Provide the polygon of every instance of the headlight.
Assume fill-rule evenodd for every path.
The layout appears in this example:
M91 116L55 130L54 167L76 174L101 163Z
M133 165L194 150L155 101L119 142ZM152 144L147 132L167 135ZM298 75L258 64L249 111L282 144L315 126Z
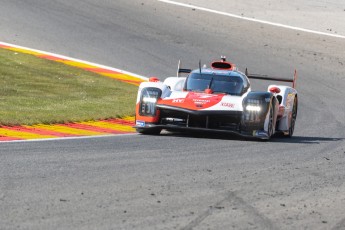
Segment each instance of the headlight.
M146 103L156 103L157 101L157 99L155 98L145 97L144 96L142 101Z
M260 119L262 115L262 111L264 110L263 106L265 106L262 104L260 99L255 99L249 98L251 99L246 100L246 103L244 107L245 111L244 112L244 120L247 122L258 122Z
M252 105L247 105L246 108L247 112L248 111L260 112L261 111L261 107L260 106Z
M156 105L157 101L161 96L162 92L159 88L147 87L149 88L144 88L141 93L140 108L140 112L139 110L140 115L147 116L155 116L156 114Z
M261 107L260 100L256 99L248 99L247 104L247 106L245 107L247 111L254 112L260 112L262 108Z

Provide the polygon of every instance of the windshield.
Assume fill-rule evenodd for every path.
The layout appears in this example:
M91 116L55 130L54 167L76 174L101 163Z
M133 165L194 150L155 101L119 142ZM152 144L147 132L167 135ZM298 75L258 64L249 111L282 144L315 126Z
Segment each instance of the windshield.
M186 84L186 90L189 91L199 91L203 92L204 90L208 88L212 89L215 93L224 93L234 95L240 95L242 94L243 86L243 80L241 77L237 76L226 76L222 75L206 74L192 73L188 78Z

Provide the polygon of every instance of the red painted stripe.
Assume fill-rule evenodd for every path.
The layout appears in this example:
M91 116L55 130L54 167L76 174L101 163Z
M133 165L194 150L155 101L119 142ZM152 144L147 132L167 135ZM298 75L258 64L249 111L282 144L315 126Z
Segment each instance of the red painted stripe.
M23 140L25 139L19 138L10 137L4 136L0 136L0 141L8 141L19 140Z
M116 79L122 81L129 83L138 83L138 84L142 82L144 82L144 80L132 80L120 79Z
M100 74L116 74L123 75L123 73L118 72L110 70L99 68L83 68L83 69L88 71L93 72ZM142 80L130 80L122 79L118 79L116 80L122 81L128 83L140 84L140 83L144 81L145 80L140 81Z
M100 74L116 74L123 75L123 73L118 72L114 71L101 68L83 68L83 69L88 71L93 72ZM131 80L121 79L117 79L115 76L114 79L127 83L131 84L140 85L140 83L144 81L145 80Z
M41 129L34 127L23 127L21 126L9 127L4 126L2 127L10 130L26 132L36 134L42 135L46 135L60 137L72 137L77 136L77 135L62 133L59 132L42 129Z
M41 58L50 60L55 61L68 61L65 59L49 55L41 54L43 55L38 55L36 56Z
M119 134L123 134L126 133L126 132L114 130L112 129L103 128L90 125L82 124L72 123L70 124L63 124L59 126L63 126L68 127L79 129L91 131L103 133Z
M102 73L117 74L124 74L116 71L100 68L82 68L85 70L97 73Z
M108 120L102 120L103 122L107 122L117 124L127 125L130 126L134 126L134 122L124 120L120 119L110 119Z
M13 48L13 47L5 45L0 44L0 47L3 48L10 49L8 48Z

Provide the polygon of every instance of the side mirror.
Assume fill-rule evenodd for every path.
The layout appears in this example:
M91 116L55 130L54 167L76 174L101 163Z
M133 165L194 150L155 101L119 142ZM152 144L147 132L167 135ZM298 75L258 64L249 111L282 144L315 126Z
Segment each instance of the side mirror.
M156 77L150 77L149 80L149 82L159 82L160 80Z
M212 94L213 92L213 90L208 88L207 89L206 88L204 92L208 94Z

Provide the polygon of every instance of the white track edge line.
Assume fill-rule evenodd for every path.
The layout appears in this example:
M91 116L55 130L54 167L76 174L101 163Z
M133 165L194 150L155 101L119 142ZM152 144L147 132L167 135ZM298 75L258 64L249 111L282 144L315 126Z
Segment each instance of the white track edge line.
M345 39L345 36L343 35L331 34L329 33L312 30L298 27L286 25L280 23L276 23L268 21L251 18L246 17L238 15L220 11L210 9L193 5L177 2L169 0L158 0L159 2L163 2L169 4L171 4L188 8L192 8L207 12L213 13L221 15L235 18L254 22L270 25L288 29L310 33L332 37Z
M147 77L136 74L123 70L107 66L78 59L65 56L40 50L30 48L22 46L12 44L0 41L1 46L2 45L20 49L26 50L39 53L46 55L68 60L69 61L73 61L78 62L84 64L90 65L101 68L117 72L124 74L130 75L134 77L136 77L143 80L148 80L148 78Z

